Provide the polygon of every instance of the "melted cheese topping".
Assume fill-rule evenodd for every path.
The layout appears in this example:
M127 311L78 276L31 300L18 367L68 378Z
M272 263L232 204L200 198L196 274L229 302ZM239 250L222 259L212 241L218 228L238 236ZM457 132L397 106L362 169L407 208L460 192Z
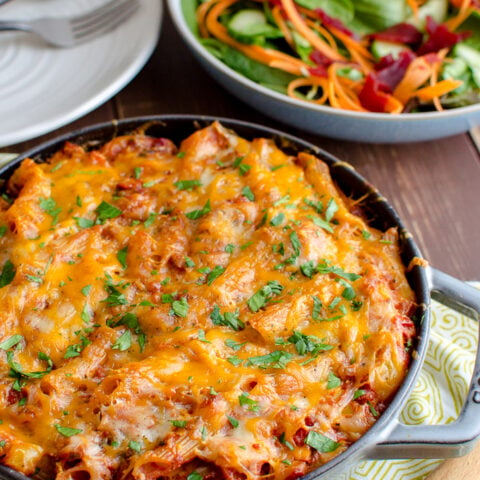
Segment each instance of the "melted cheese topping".
M416 331L409 317L415 300L406 280L394 229L383 233L366 225L336 188L325 165L307 153L290 158L267 139L245 140L215 123L185 139L178 149L170 141L138 135L120 137L92 152L70 143L43 165L26 159L8 182L7 193L14 201L3 200L0 216L0 444L1 462L27 474L60 479L163 478L291 479L301 476L343 451L373 425L404 378L409 362L408 345Z

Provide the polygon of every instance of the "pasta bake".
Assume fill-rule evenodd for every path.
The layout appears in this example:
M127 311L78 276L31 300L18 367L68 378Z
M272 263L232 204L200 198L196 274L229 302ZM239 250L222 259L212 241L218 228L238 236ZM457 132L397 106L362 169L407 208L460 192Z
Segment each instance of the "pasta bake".
M365 223L358 203L342 194L330 177L327 165L307 152L290 156L265 137L247 141L216 122L184 139L178 146L168 139L148 136L142 131L118 137L93 150L69 142L43 164L26 158L7 182L0 203L0 462L28 476L61 480L155 479L292 479L300 477L344 451L373 425L394 395L408 370L415 328L411 318L416 302L405 275L395 228L382 232Z

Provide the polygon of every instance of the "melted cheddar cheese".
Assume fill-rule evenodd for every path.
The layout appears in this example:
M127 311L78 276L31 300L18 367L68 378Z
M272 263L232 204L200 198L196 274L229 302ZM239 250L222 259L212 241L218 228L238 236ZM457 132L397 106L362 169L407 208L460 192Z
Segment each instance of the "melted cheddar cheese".
M405 277L395 230L380 233L352 212L359 209L336 189L325 164L307 153L289 157L267 139L245 140L215 123L184 140L178 148L169 140L138 134L118 137L94 151L69 143L43 165L26 158L8 182L0 207L0 462L28 475L60 480L141 479L294 479L337 456L369 429L401 384L409 364L408 347L416 331L410 318L415 299Z

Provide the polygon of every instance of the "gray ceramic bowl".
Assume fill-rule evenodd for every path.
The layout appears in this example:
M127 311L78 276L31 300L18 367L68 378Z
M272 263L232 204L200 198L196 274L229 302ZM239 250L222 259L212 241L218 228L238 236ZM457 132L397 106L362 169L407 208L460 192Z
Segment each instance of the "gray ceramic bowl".
M279 121L311 133L346 140L379 143L394 143L430 140L462 133L480 124L480 104L438 112L417 113L396 115L347 111L300 101L264 87L239 74L228 67L206 50L198 41L185 20L182 8L182 0L167 0L170 12L177 29L194 55L210 74L231 93L261 112Z

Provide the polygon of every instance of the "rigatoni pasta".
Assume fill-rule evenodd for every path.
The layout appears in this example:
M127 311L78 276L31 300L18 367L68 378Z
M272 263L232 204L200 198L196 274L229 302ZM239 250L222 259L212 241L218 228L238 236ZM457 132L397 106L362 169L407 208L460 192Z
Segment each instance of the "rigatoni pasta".
M42 165L27 158L14 173L0 202L0 462L26 474L63 480L124 478L133 479L294 479L337 456L366 432L381 414L406 375L415 328L411 318L416 301L404 275L395 229L379 232L354 213L359 207L338 191L325 164L310 154L286 155L269 139L244 140L215 122L175 146L170 140L150 137L141 132L116 138L94 151L69 143Z

